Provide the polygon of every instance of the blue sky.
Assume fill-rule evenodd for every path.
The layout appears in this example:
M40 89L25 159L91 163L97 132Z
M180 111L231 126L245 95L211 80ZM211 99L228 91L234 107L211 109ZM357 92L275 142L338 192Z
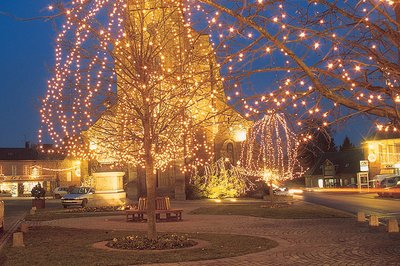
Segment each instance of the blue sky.
M37 142L37 131L39 127L39 109L40 103L39 98L44 96L46 88L46 82L49 77L54 55L53 48L55 32L54 22L42 20L20 21L0 15L0 43L1 47L0 60L1 95L0 100L0 119L1 123L0 132L0 147L23 147L25 141ZM10 0L0 2L0 12L6 12L22 18L30 18L38 16L46 16L50 14L47 8L49 1L29 0ZM348 135L353 143L358 144L362 138L368 135L370 128L370 123L368 119L358 118L336 128L335 141L337 145L341 144L345 135Z
M0 120L2 125L0 132L0 147L22 147L25 141L37 142L37 133L39 122L39 107L40 105L39 98L45 94L46 81L49 76L49 70L52 64L53 51L52 46L54 33L54 29L51 22L46 22L38 20L32 21L17 21L9 17L4 16L0 16L0 43L1 47L0 60L0 74L1 84L0 89L1 93L0 102ZM22 0L0 1L0 11L9 13L17 16L26 18L41 15L48 15L46 8L46 1Z

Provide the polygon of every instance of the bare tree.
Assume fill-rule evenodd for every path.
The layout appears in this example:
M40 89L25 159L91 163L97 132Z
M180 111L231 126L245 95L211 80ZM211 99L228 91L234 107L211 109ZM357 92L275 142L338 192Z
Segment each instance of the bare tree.
M225 69L227 80L231 79L231 84L242 84L243 90L235 93L240 95L237 100L242 102L245 110L250 117L271 108L281 109L294 117L299 125L303 125L303 120L323 120L325 125L361 113L370 115L380 121L390 121L397 131L399 117L400 89L399 85L400 75L399 55L400 47L400 4L396 1L375 1L371 0L333 1L324 0L312 1L296 1L270 0L248 1L243 0L227 1L217 1L201 0L203 4L202 12L209 14L209 24L214 26L212 33L217 44L221 41L226 43L218 53L228 62ZM379 125L383 130L387 126Z
M189 18L184 16L185 7L182 1L132 1L120 0L118 1L89 1L74 3L70 9L66 9L66 21L57 39L55 72L53 77L49 82L48 91L41 110L43 122L50 136L59 146L67 146L71 155L92 158L104 158L145 168L148 205L148 238L156 239L155 209L156 187L156 170L163 170L178 158L194 158L201 145L207 152L206 160L192 160L195 166L213 159L211 150L205 147L207 141L199 142L196 136L201 132L206 137L213 134L213 129L217 123L227 122L230 116L235 116L235 112L229 111L223 116L218 116L229 109L225 101L217 66L207 36L192 30ZM181 167L191 168L187 164Z

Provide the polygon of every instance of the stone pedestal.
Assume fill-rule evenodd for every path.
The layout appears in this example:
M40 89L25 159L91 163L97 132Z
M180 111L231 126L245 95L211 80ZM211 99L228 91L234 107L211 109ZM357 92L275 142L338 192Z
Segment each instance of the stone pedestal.
M371 215L369 221L369 226L374 227L378 227L379 225L379 220L377 216L375 215Z
M397 233L399 232L399 228L398 223L396 218L390 218L388 221L387 230L388 232L393 233Z
M92 204L96 206L114 206L125 205L126 201L126 193L123 188L123 177L125 174L125 172L99 172L97 173L93 173L95 194L93 195L94 197Z
M32 208L35 207L37 209L44 209L45 207L45 198L36 198L32 199Z
M13 233L13 247L24 247L23 234L22 232L17 232Z
M139 197L139 188L138 190L139 183L137 171L137 168L135 167L129 167L128 170L128 183L126 186L126 191L128 200L137 201Z
M366 221L365 217L365 213L363 212L358 212L357 215L357 222L364 222Z

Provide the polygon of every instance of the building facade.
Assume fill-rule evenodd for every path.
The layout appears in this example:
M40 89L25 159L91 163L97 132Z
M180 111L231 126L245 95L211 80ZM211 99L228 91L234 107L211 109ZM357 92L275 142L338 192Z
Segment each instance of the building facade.
M143 93L143 89L137 89L133 73L144 75L138 67L126 68L122 67L118 69L116 104L110 105L108 109L88 131L87 135L90 142L96 144L97 153L101 156L103 151L106 156L97 161L113 163L113 151L120 152L121 146L108 145L111 134L116 141L135 151L128 155L123 155L130 158L125 161L129 166L129 159L133 161L139 157L143 156L143 141L133 141L126 145L126 139L145 139L151 134L145 134L143 122L148 120L139 119L135 116L126 115L125 121L133 121L128 126L124 125L127 130L135 134L122 139L110 129L122 128L121 123L121 116L118 110L127 106L123 115L130 112L136 114L137 112L131 108L132 102L136 103L135 107L143 112L145 104L130 95L158 95L162 98L171 93L171 86L175 87L173 94L179 93L183 99L179 101L187 104L180 104L174 101L176 97L162 101L155 97L147 98L148 102L157 103L157 109L154 113L154 117L161 121L170 118L169 113L178 110L182 114L183 120L190 120L196 129L189 138L180 132L174 133L174 126L164 127L162 132L153 122L152 129L159 142L164 134L173 144L183 149L173 153L168 159L174 158L165 169L157 169L157 195L169 196L173 198L182 200L186 198L185 189L190 175L182 169L191 164L195 156L187 156L193 145L186 143L197 141L207 143L201 152L196 150L198 158L204 162L223 158L235 165L239 159L241 142L244 139L239 137L251 124L232 108L227 105L221 77L212 47L207 34L201 34L189 28L181 11L184 6L177 2L147 1L140 0L129 6L132 11L127 19L132 25L146 25L134 30L136 34L147 40L151 40L152 45L156 43L162 44L162 52L153 54L159 63L148 63L159 71L158 76L182 76L186 83L180 85L179 81L164 79L151 85L141 84L145 87L157 88ZM139 167L127 167L124 179L124 187L129 198L134 200L146 194L146 178L143 166L144 162L136 163ZM139 46L143 49L149 49L138 44L134 40L126 39L130 47L134 47L131 43ZM178 120L172 117L169 123L177 123ZM133 99L126 104L123 99ZM121 57L120 62L130 61ZM150 49L146 52L152 53L154 49ZM181 73L179 69L188 69ZM104 171L104 167L95 171ZM158 145L165 148L169 145ZM143 32L143 28L150 29ZM177 138L176 135L185 137ZM169 132L166 128L172 128ZM169 109L172 105L174 110Z
M400 133L394 132L386 132L378 132L363 142L364 157L369 163L369 174L371 178L373 178L379 175L400 174Z
M75 160L70 160L59 155L44 153L40 153L36 148L26 144L25 148L0 148L0 195L17 197L18 196L31 196L31 191L33 187L40 183L45 189L50 196L55 187L60 186L80 185L80 162Z
M321 155L314 166L304 173L306 187L332 188L354 186L358 183L357 176L360 172L360 161L364 160L364 156L361 149L352 149L352 150L337 152L328 152Z

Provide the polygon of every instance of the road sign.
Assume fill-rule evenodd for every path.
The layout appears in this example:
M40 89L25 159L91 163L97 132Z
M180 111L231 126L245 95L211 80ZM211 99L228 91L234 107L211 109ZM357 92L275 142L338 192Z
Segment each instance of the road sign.
M368 164L368 160L361 160L360 163L360 171L363 172L368 172L369 170Z

